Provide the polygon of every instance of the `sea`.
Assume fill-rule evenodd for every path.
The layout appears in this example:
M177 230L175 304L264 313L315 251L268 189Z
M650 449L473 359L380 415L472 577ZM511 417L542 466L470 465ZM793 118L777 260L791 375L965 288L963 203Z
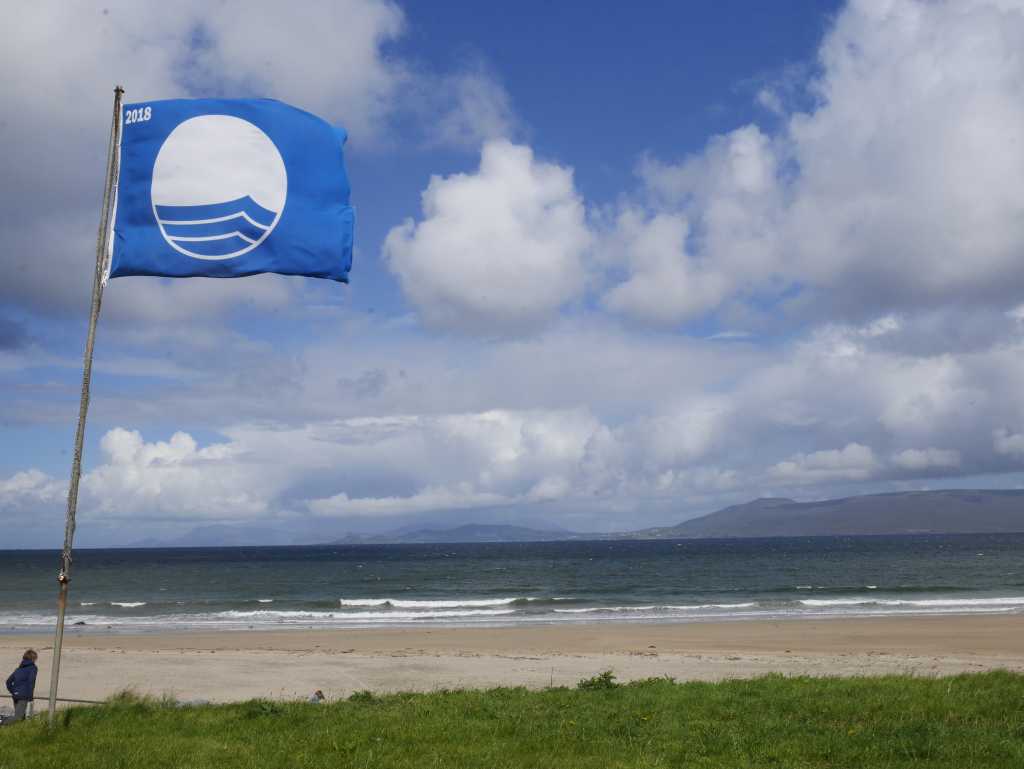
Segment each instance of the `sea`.
M74 555L67 624L78 633L408 626L504 626L551 623L697 622L757 619L1024 613L1024 534L947 535L636 541L142 549L82 549ZM57 555L54 551L0 551L0 632L46 632L55 622Z

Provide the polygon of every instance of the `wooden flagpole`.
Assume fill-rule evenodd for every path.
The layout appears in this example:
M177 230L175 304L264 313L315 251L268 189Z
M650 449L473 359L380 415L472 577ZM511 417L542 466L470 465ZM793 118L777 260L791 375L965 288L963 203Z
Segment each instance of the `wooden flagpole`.
M97 239L96 258L90 316L84 358L80 405L68 492L65 533L58 577L59 587L57 606L57 621L55 633L49 695L48 724L51 729L55 722L61 653L72 560L71 556L75 526L85 426L90 397L91 372L96 331L102 300L116 198L116 180L118 171L121 128L121 108L124 89L117 85L114 90L113 116L108 149L107 168L100 223Z

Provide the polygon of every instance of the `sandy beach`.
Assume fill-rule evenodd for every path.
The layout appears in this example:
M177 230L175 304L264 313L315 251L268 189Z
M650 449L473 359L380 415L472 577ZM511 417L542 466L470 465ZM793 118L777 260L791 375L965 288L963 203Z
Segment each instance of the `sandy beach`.
M366 689L378 692L521 685L526 686L573 685L580 679L610 668L621 681L664 675L681 680L716 680L769 674L839 676L903 673L938 675L998 669L1024 671L1024 616L963 616L649 624L574 624L478 628L398 628L363 630L306 630L123 634L102 634L68 629L63 657L61 696L97 700L127 688L146 694L218 702L255 698L304 698L319 688L332 700ZM40 651L40 693L44 695L49 681L52 639L51 635L0 635L0 658L13 668L26 646Z

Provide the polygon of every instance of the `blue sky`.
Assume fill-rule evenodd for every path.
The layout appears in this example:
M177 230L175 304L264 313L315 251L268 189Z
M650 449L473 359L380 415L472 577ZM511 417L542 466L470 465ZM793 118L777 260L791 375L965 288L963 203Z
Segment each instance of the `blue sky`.
M359 219L352 285L270 276L231 281L119 279L110 283L101 320L82 490L80 542L92 546L175 536L211 523L271 531L273 542L304 542L409 525L507 521L596 532L666 524L757 496L823 497L884 490L962 486L1018 487L1024 450L1022 257L1024 188L1022 8L1004 0L646 4L522 3L502 9L471 3L400 4L354 0L301 4L302 14L273 6L127 3L62 12L26 7L10 12L0 59L7 73L0 133L17 151L2 158L5 281L0 288L0 519L11 546L54 546L60 540L112 84L123 82L130 102L185 96L269 96L286 100L349 128L348 162Z

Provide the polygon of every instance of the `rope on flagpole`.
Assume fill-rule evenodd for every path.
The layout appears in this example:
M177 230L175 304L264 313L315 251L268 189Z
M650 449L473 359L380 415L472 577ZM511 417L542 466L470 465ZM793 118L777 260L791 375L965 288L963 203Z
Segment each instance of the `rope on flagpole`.
M121 127L121 107L124 90L119 84L114 90L114 101L112 123L108 148L107 168L100 223L97 238L96 257L89 324L84 356L80 405L68 493L65 532L58 576L59 589L49 697L48 724L51 729L54 725L58 688L62 644L72 559L72 553L85 427L90 397L91 372L96 331L102 300L106 263L110 244L112 219L114 215L115 185L118 170Z

